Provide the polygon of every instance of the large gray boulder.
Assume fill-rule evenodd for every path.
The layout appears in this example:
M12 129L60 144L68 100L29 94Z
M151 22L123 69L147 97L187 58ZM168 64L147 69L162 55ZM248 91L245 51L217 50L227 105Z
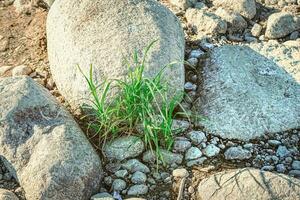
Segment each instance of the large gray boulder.
M183 92L184 80L184 69L183 65L185 44L183 31L179 21L175 15L170 11L159 3L153 0L131 0L127 1L121 0L84 0L80 1L66 0L61 0L54 3L49 12L47 20L47 41L50 66L53 77L58 88L64 97L73 105L81 105L88 102L87 100L90 94L87 83L77 67L78 64L86 75L89 73L89 69L91 64L93 65L95 83L101 83L106 79L123 79L126 75L128 71L128 66L124 65L125 59L130 59L136 49L141 56L144 49L153 41L158 39L158 41L149 52L146 64L145 75L149 77L153 77L166 65L176 61L181 62L166 68L163 77L169 84L169 93L170 97L174 96L176 91Z
M225 138L233 138L247 141L248 140L261 136L265 133L270 133L279 132L300 127L300 86L290 74L276 64L271 60L263 56L246 46L230 46L228 45L213 49L207 62L202 71L202 85L199 89L200 95L198 102L195 107L200 115L204 115L208 118L200 123L207 131Z
M255 200L253 199L266 200L270 199L274 200L276 199L285 200L291 200L300 199L300 181L297 179L289 177L285 175L262 171L255 169L247 168L239 169L221 172L213 175L201 181L199 184L197 192L198 198L204 200L218 200L222 199L239 200Z
M98 156L79 127L69 113L57 103L50 93L28 77L16 77L12 78L0 78L0 154L6 166L23 188L27 199L53 199L58 200L79 199L89 199L92 194L99 190L101 178L101 164Z
M299 83L300 83L300 46L299 44L300 40L294 41L289 41L282 43L278 43L280 42L273 40L271 40L267 42L255 43L250 44L249 47L260 54L272 60L273 61L278 65L285 70Z
M300 29L300 17L297 16L287 12L278 12L280 13L275 13L270 16L269 16L266 29L265 36L272 39L276 38L280 38L285 36L291 33L296 30Z

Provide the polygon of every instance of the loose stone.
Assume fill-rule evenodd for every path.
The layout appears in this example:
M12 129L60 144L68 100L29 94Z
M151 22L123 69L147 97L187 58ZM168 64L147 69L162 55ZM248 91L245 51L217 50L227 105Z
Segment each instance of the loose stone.
M177 169L173 170L172 174L174 177L178 177L182 178L190 176L189 175L189 174L187 170L183 168L179 169Z
M185 158L187 161L196 159L201 157L202 155L202 153L200 149L196 147L190 147L192 148L188 149L185 155Z
M141 184L146 182L147 178L147 176L142 172L137 171L137 172L134 173L131 178L132 183L137 184Z

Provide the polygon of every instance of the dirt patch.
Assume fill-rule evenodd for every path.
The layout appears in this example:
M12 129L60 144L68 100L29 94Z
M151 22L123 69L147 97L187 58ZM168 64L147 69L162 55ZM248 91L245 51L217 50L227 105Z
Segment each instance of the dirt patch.
M0 52L0 67L6 65L13 66L17 66L22 64L26 65L30 67L34 70L41 73L49 72L48 67L47 49L46 40L46 21L47 11L43 9L39 8L34 9L30 14L24 14L18 15L15 11L15 9L12 5L7 7L0 7L0 34L4 40L8 43L4 51Z

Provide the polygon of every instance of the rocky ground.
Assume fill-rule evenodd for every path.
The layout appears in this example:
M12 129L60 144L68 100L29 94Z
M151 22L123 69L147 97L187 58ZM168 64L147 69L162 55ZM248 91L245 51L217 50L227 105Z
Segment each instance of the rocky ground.
M202 73L202 69L218 73L217 69L224 67L221 63L230 62L232 66L237 66L241 63L240 59L245 58L240 55L233 60L218 60L221 56L207 64L210 56L219 54L214 48L229 45L241 45L241 51L249 47L251 51L245 50L247 55L252 56L252 51L261 54L263 58L256 57L245 71L258 63L268 66L270 70L259 72L267 76L271 76L273 72L283 76L281 71L274 70L274 65L267 60L272 60L279 66L283 68L291 75L287 78L271 80L267 83L256 76L251 84L256 86L252 96L246 96L245 99L255 99L255 94L271 94L273 98L266 97L250 103L249 109L241 110L244 119L237 120L227 129L217 128L208 124L201 124L181 118L175 119L174 124L175 142L172 152L163 151L165 166L161 162L158 166L154 155L145 148L143 142L133 136L120 138L105 146L102 160L103 170L103 179L100 191L90 199L97 200L104 198L110 199L122 199L126 197L141 197L149 200L188 199L206 198L198 194L202 189L197 186L215 173L233 169L249 167L282 174L300 179L300 153L299 104L299 96L293 96L297 91L300 78L300 2L295 0L272 0L242 1L248 3L246 7L240 8L230 1L218 0L211 1L183 0L161 0L160 2L170 9L179 18L183 28L186 42L185 53L185 83L184 87L187 94L182 104L187 110L212 113L210 104L205 102L213 101L217 103L218 98L213 97L223 94L221 99L231 95L231 89L223 88L220 92L217 87L223 87L227 80L234 82L238 79L229 79L232 71L228 70L229 76L219 80L206 80ZM76 116L76 112L70 108L58 90L50 72L47 54L47 46L45 22L48 11L47 1L33 1L32 5L23 7L10 0L0 0L0 77L23 75L28 75L45 87ZM23 190L4 166L0 159L0 187L16 194L19 199L25 199ZM265 90L263 86L277 82L276 91L286 90L286 94L291 101L285 101L279 94ZM257 121L247 121L248 114L243 115L264 106L266 111L257 116ZM202 107L198 108L199 96L207 90L212 90L212 86L216 87L217 95L213 93L209 99L200 100ZM229 120L230 115L222 115L222 112L230 113L230 110L220 110L216 107L215 121ZM264 105L271 105L281 111L270 116L270 110L275 111ZM247 81L254 69L239 79ZM264 124L268 124L267 130L275 130L271 133L264 134ZM272 117L278 120L275 122L261 123ZM240 87L233 93L241 95L244 88ZM289 88L283 88L279 85L290 83ZM230 136L226 131L234 134L234 130L239 130L237 134ZM81 121L77 120L84 131L85 127ZM242 127L245 121L249 122L248 127ZM254 134L258 137L254 139L248 136ZM273 99L280 99L280 103L273 101ZM243 106L235 102L230 108L236 105ZM225 102L219 101L221 107ZM250 126L254 133L248 130Z

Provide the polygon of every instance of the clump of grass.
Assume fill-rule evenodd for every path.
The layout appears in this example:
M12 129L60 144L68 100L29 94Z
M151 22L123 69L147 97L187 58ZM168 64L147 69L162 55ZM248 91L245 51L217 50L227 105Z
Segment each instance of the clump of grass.
M161 147L170 150L173 144L172 123L176 106L180 104L183 94L176 95L172 98L168 97L167 92L168 87L162 79L162 74L167 66L163 67L161 71L154 77L148 78L144 76L145 63L147 54L156 41L153 41L145 50L143 58L139 59L137 52L134 52L132 62L126 62L129 71L128 76L123 80L107 80L97 87L93 79L93 70L91 66L89 76L84 76L87 82L92 95L92 105L89 107L93 110L90 115L93 120L90 122L89 126L94 132L98 134L102 144L105 144L107 140L117 137L123 134L135 134L143 139L147 147L154 151L159 159L163 161L161 153ZM113 89L117 90L117 94L111 98L108 93Z

